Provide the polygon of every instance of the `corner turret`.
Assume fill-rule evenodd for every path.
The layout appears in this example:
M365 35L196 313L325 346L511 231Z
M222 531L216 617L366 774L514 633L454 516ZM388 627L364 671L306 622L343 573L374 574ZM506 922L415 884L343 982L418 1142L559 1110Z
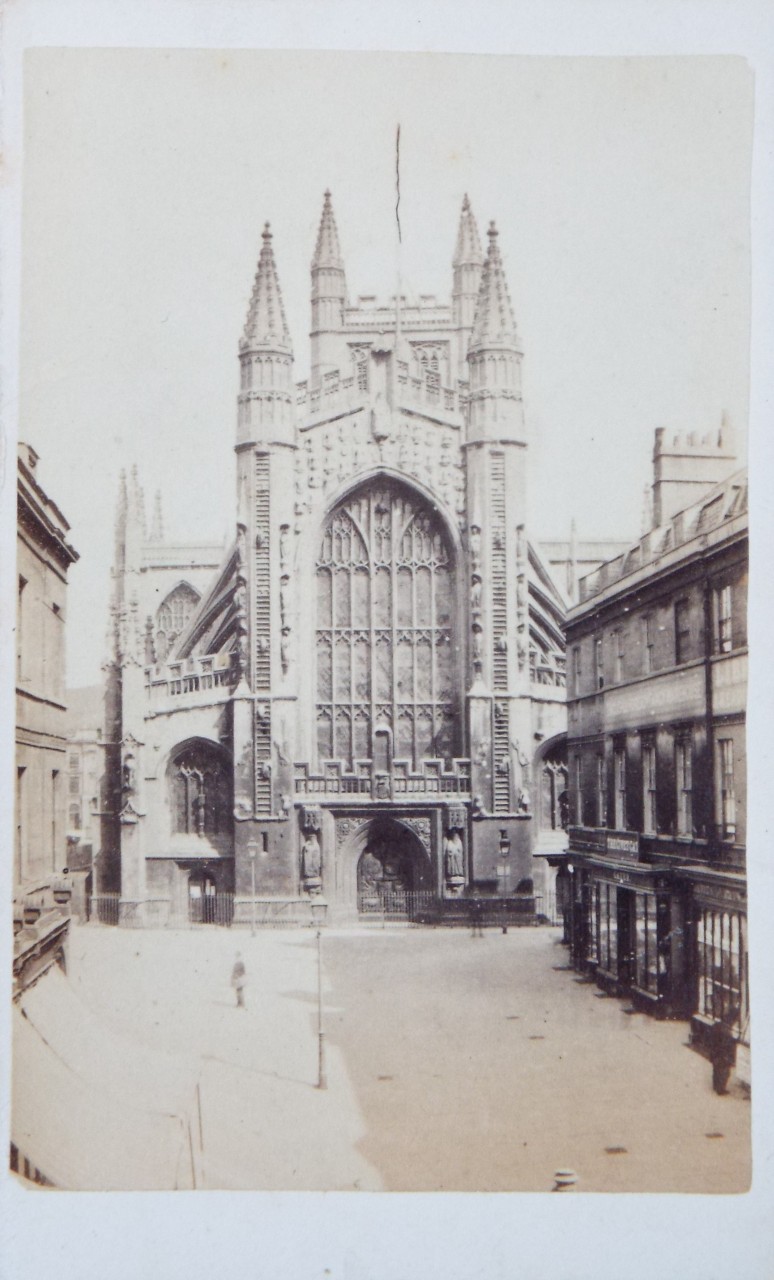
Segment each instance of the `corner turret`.
M325 374L338 368L340 351L339 335L344 323L344 311L347 300L346 280L330 193L326 189L315 251L311 266L311 386L319 386Z
M453 322L457 331L458 379L467 382L468 374L467 357L476 311L484 259L476 222L466 193L463 200L453 261Z
M293 354L273 252L270 226L266 222L262 235L262 245L243 337L240 342L241 381L239 398L238 429L238 445L253 444L292 443L294 430L293 393Z
M474 442L485 439L526 443L521 387L521 349L500 253L496 225L491 221L488 233L488 250L483 269L474 322L467 359L470 373L470 388L468 442Z

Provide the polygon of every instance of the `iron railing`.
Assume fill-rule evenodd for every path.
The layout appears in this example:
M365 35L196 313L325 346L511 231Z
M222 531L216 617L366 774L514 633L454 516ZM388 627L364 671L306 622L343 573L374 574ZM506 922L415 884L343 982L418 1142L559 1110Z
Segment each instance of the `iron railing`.
M88 918L90 922L108 925L119 925L119 912L120 894L115 891L98 895L92 895L89 899Z

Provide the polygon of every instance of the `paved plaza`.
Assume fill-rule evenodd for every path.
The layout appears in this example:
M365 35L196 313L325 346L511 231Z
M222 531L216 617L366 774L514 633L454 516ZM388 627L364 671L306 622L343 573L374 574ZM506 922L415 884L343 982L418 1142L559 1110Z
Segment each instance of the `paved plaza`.
M567 968L567 953L555 928L490 929L479 939L464 930L386 926L322 932L327 1089L317 1090L317 955L314 935L302 930L248 932L206 927L176 932L137 932L90 926L73 929L69 977L74 993L132 1053L134 1044L183 1061L198 1081L197 1124L202 1153L197 1184L210 1188L507 1191L549 1191L556 1168L574 1168L580 1191L741 1192L750 1180L750 1104L739 1091L718 1098L712 1091L710 1064L686 1047L687 1023L657 1022L600 993ZM238 1009L228 981L237 949L243 955L248 974L247 1009Z

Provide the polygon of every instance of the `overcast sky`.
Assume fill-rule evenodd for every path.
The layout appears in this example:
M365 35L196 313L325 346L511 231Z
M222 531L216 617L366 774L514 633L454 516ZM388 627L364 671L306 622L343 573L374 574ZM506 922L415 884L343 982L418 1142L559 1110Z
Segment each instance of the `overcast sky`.
M451 262L462 195L468 191L482 234L494 216L524 350L523 385L531 442L529 522L533 539L567 536L572 515L581 537L637 537L655 427L713 430L725 412L743 437L748 413L749 176L753 80L744 60L731 58L548 59L469 56L34 50L26 63L21 433L41 454L40 480L67 516L81 560L70 573L68 683L97 682L104 653L115 498L120 467L138 463L148 502L162 489L168 533L181 540L222 539L233 530L237 354L265 219L273 224L275 253L295 348L297 380L308 374L309 269L324 188L331 187L350 293L394 293L396 273L394 137L400 121L402 260L404 291L451 295Z

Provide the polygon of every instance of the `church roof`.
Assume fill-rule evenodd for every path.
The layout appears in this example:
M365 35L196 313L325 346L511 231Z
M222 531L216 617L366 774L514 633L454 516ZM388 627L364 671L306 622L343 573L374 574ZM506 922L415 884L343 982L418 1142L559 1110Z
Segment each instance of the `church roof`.
M498 233L495 224L491 221L488 232L488 250L483 269L474 325L471 338L470 349L494 346L518 349L516 326L499 248Z
M453 267L468 265L482 266L484 259L477 226L467 194L465 194L463 201L453 261Z
M285 314L272 246L272 237L269 223L265 223L262 235L262 245L244 332L243 348L258 348L292 354L292 345Z
M324 202L312 265L312 270L326 268L344 271L336 223L332 207L330 190L326 190L324 194Z

